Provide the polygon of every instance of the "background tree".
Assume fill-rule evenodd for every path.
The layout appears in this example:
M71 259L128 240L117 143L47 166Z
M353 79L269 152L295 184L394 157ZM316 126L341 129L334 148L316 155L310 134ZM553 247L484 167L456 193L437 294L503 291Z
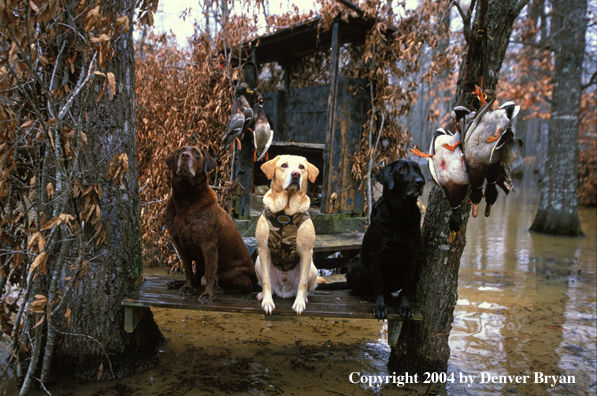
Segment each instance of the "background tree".
M582 235L578 213L578 182L579 118L581 106L583 64L585 50L585 36L587 25L587 0L554 0L552 14L552 41L555 54L555 63L553 81L553 90L549 125L548 154L546 166L546 176L543 182L538 210L530 231L557 235L570 236Z
M465 244L465 236L471 205L467 204L460 205L464 222L453 244L448 243L449 228L446 220L451 209L441 188L434 186L430 194L422 231L422 260L416 274L417 279L415 297L418 309L424 313L425 319L420 323L404 322L397 346L392 348L390 364L394 370L411 372L434 371L446 371L450 352L448 340L453 321L453 315L457 300L458 276L460 261ZM499 72L507 50L514 22L529 0L482 0L478 2L472 1L466 13L457 1L455 3L463 20L463 33L472 47L470 50L477 54L482 54L482 40L475 40L474 29L475 24L486 31L491 38L487 43L487 52L485 80L485 88L495 91L498 83ZM453 106L459 103L460 95L469 94L464 88L470 81L478 81L481 76L482 56L476 55L468 67L468 76L463 59L460 70L459 87L453 101ZM466 75L469 81L463 81Z
M3 294L1 321L3 331L11 337L11 363L15 363L20 393L25 395L32 385L47 383L52 369L87 378L109 378L126 375L154 364L158 345L164 340L150 313L144 316L140 329L131 335L124 332L124 314L120 301L133 290L142 273L139 218L139 201L135 136L134 75L134 50L131 28L135 2L127 0L100 2L40 0L0 2L0 80L3 89L0 94L1 122L0 127L1 219L0 284ZM140 15L142 21L149 22L156 3L143 2ZM10 283L21 287L17 296L6 295Z

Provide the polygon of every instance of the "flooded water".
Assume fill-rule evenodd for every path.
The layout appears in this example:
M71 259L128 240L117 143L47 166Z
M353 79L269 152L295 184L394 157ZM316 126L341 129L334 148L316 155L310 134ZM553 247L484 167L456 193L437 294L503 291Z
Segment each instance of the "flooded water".
M449 394L453 395L508 394L533 395L537 394L592 395L597 392L597 349L596 240L597 218L595 209L581 208L580 215L586 237L573 239L550 237L528 232L539 198L534 174L526 171L524 180L515 181L516 193L506 199L502 193L488 220L482 216L469 222L466 248L461 261L458 304L455 311L455 321L450 337L451 356L446 384L388 385L378 387L349 381L364 375L389 375L386 364L390 351L386 343L387 334L386 325L374 320L339 320L297 317L282 321L267 321L253 315L204 313L154 309L155 319L169 341L162 349L160 364L152 370L115 382L88 382L62 378L48 390L55 395L206 395L240 394L263 395L286 394L290 395ZM3 395L14 395L14 381L6 378L0 383ZM546 376L560 376L572 383L553 386L552 377L545 384ZM37 390L32 395L46 394Z

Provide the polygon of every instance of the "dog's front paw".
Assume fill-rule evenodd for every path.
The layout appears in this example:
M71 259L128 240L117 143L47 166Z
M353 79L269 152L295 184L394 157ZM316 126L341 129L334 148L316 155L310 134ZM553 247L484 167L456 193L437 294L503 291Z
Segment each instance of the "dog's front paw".
M185 285L186 283L185 281L179 280L177 281L171 281L167 283L167 289L179 289Z
M376 303L373 308L373 312L376 318L379 320L385 319L387 316L387 309L384 303Z
M305 311L307 302L307 297L303 298L297 297L292 307L293 310L299 315L300 315Z
M399 315L404 319L412 318L413 314L413 310L408 301L406 298L402 298L399 305L398 310Z
M270 316L275 309L275 305L271 296L269 298L265 297L263 298L262 303L262 307L264 310L265 314L270 314Z
M211 292L206 290L203 294L201 294L198 300L198 302L202 304L206 304L211 303L214 299L214 294L212 290Z
M179 295L185 296L189 296L192 295L193 289L192 287L185 285L179 289Z

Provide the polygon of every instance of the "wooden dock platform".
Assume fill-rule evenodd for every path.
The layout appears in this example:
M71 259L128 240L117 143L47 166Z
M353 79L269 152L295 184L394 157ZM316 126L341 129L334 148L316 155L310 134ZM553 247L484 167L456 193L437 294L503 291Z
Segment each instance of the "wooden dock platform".
M198 302L199 291L193 296L180 296L177 290L168 289L167 285L168 281L185 279L178 276L160 276L152 275L147 276L139 288L123 299L122 304L125 309L125 331L133 332L137 324L149 307L219 312L233 312L245 314L256 314L265 319L274 320L279 320L297 315L292 309L294 298L282 299L274 296L276 309L272 315L265 315L260 302L256 300L257 292L242 294L238 293L230 294L218 294L213 302L209 304L202 304ZM346 318L359 319L376 319L372 313L373 303L364 301L347 290L328 291L322 290L316 290L309 295L309 300L306 310L301 316L314 317ZM402 319L395 308L388 306L389 328L401 327ZM422 316L417 313L410 320L422 320Z

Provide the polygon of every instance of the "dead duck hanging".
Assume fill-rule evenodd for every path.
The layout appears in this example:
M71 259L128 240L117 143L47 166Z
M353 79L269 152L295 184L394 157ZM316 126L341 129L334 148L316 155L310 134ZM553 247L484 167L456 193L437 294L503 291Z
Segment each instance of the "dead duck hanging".
M244 95L248 93L253 95L253 91L249 89L247 83L241 83L240 86L237 86L231 110L231 116L227 123L224 137L222 139L222 148L231 143L231 148L234 149L233 141L236 140L238 149L241 150L241 145L240 140L247 129L253 117L253 111Z
M265 112L263 110L263 98L259 96L254 106L253 111L255 122L253 130L254 138L254 146L255 150L254 155L254 163L264 158L267 162L268 156L267 152L273 140L274 132L271 128Z
M450 244L454 241L456 234L461 227L462 223L462 217L460 211L460 205L466 196L469 186L469 179L465 163L460 146L460 132L453 134L449 131L440 128L435 133L430 148L430 154L424 154L417 150L411 150L414 154L427 158L431 175L434 180L443 190L449 203L452 208L452 212L448 221L450 229L449 240Z
M487 205L485 212L486 217L490 216L491 207L497 199L498 194L496 183L503 189L506 194L513 191L508 164L515 160L524 146L520 139L515 139L511 123L521 109L512 100L501 105L498 110L491 111L495 98L482 106L471 125L467 128L464 138L464 156L466 161L471 187L470 197L473 204L472 216L477 218L478 212L478 205L483 197L482 188L486 178L487 182L485 196Z

